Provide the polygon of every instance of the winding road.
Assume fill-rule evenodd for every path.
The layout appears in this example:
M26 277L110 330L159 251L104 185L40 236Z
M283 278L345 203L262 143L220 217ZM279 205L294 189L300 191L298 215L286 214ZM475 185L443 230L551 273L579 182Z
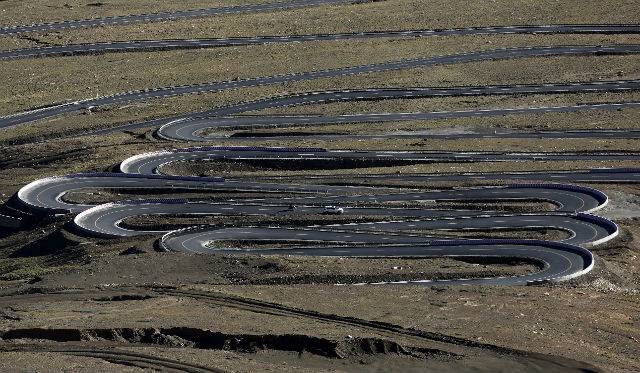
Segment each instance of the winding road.
M216 92L234 89L263 86L314 79L336 77L360 74L408 69L440 65L496 60L538 57L600 55L627 55L640 53L640 45L613 44L613 45L586 46L582 45L570 46L518 47L421 58L325 70L244 79L184 86L156 88L147 90L127 92L108 96L53 105L7 116L0 117L0 129L88 109L112 105L122 105L130 102L205 92ZM210 112L196 113L153 121L143 124L147 127L166 124L179 120L197 117L205 117L214 113L221 115L219 108ZM637 103L617 103L614 105L637 105ZM598 104L600 109L607 109L606 104ZM133 127L118 127L118 130Z
M607 195L590 188L559 184L516 184L499 187L460 188L428 191L418 189L323 185L262 183L248 180L159 175L163 165L193 159L246 159L250 156L306 160L304 154L323 154L340 159L359 156L361 162L373 162L381 154L340 152L314 148L209 147L180 149L138 155L121 162L121 173L77 174L38 180L22 188L16 195L23 208L40 215L75 213L75 228L84 234L97 237L122 237L165 233L161 246L169 250L204 253L323 255L330 256L425 256L507 256L532 260L540 264L540 271L523 276L494 279L459 279L444 282L460 284L486 283L522 284L539 281L568 279L591 270L594 263L590 251L580 247L600 244L616 237L618 230L614 222L589 214L608 204ZM120 225L128 218L152 215L199 216L220 216L224 221L237 216L287 216L291 217L320 216L325 205L337 203L345 209L344 216L376 218L370 223L342 223L300 228L250 227L241 228L199 227L175 231L132 230ZM137 200L94 205L78 204L64 197L71 192L97 189L188 191L204 195L214 192L261 193L261 198L253 196L234 201L216 202L173 199ZM556 209L545 213L507 214L503 212L468 209L452 209L447 202L489 202L501 203L536 202L552 203ZM550 229L566 232L567 236L562 242L514 239L463 239L464 235L479 231L512 231ZM218 241L268 242L282 247L266 249L222 249L215 246ZM398 153L398 159L413 160L420 158L420 154ZM460 232L463 237L443 240L449 233ZM432 283L426 279L405 283L416 284Z
M227 38L190 39L141 40L74 44L19 49L0 51L0 60L19 59L42 57L49 57L122 52L147 51L212 48L281 43L291 43L361 39L394 38L411 38L437 36L505 35L510 34L640 34L640 25L570 25L513 26L415 30L360 32L327 34L239 37Z
M466 110L405 113L374 113L333 116L286 116L230 117L228 116L262 110L312 104L374 100L431 98L436 97L507 95L538 94L569 94L603 92L619 92L636 91L640 89L640 80L627 81L559 84L483 86L437 88L385 89L349 90L316 92L266 99L229 106L208 112L195 114L191 118L177 119L160 127L156 134L163 139L185 141L208 141L212 138L202 134L203 130L219 128L260 127L310 126L324 124L336 124L399 121L429 120L436 119L487 116L497 116L513 114L560 112L571 112L589 110L614 110L627 107L639 107L640 103L634 102L607 104L598 103L567 106ZM574 132L575 137L593 137L604 131L583 132ZM637 131L609 131L610 138L614 133L624 137ZM195 119L201 117L208 119Z
M583 161L603 160L638 161L640 152L527 153L523 152L421 152L330 150L320 148L232 147L211 146L168 150L140 154L122 161L119 172L75 174L41 179L22 187L0 213L0 225L9 228L31 224L41 218L74 213L74 229L81 234L104 238L160 234L159 246L167 250L203 253L375 257L497 257L518 258L537 263L540 270L526 275L500 278L439 280L451 284L498 284L517 285L546 281L563 281L591 271L595 258L586 247L599 245L618 236L616 223L591 214L609 203L603 192L583 186L551 183L605 181L638 182L640 173L637 169L588 170L573 172L351 176L350 185L310 184L327 176L309 175L300 184L278 182L268 178L230 178L164 175L162 170L177 163L208 161L266 164L318 164L369 167L441 162ZM93 136L128 129L153 127L157 138L171 141L208 142L217 136L206 132L220 128L307 126L349 123L365 123L594 110L616 110L640 107L637 101L601 102L559 106L488 108L408 113L370 113L327 116L299 115L239 116L260 110L336 102L466 96L568 94L639 91L640 80L450 87L378 88L309 92L257 100L229 106L94 131ZM637 55L640 45L627 44L515 47L400 60L322 70L134 91L52 105L0 118L0 128L6 128L79 111L187 94L223 91L325 78L393 71L471 62L561 56ZM381 38L507 34L640 34L639 25L547 25L366 32L215 39L147 40L53 46L0 52L0 60L96 53L219 47L259 44ZM285 2L136 15L1 28L0 35L200 17L237 13L260 12L324 5L354 3L346 0L297 0ZM569 131L438 134L424 134L433 138L478 138L482 137L549 138L638 138L639 130L590 130ZM75 203L73 194L98 189L123 192L160 191L171 194L234 195L223 201L183 199L143 199L94 204ZM173 216L219 216L223 225L159 230L131 229L123 223L128 219L150 215ZM501 183L505 179L520 180L523 184L431 190L369 185L369 181L477 181ZM328 224L303 226L229 226L236 217L310 217L323 215ZM475 232L505 232L559 230L566 236L558 242L533 239L467 238ZM511 213L476 206L488 203L503 205L524 203L555 206L532 213ZM325 205L343 206L345 215L339 218L323 214ZM430 284L430 279L397 282L407 284ZM416 136L411 134L375 134L368 137ZM233 248L224 246L225 242L253 243ZM347 221L357 217L370 220L361 224Z

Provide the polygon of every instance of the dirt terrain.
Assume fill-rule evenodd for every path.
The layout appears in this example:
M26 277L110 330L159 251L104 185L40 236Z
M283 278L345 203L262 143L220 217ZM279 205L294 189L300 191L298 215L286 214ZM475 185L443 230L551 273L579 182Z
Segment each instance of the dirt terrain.
M384 282L521 276L541 269L538 262L509 258L361 258L196 254L161 251L157 242L161 234L130 238L91 238L73 228L73 213L50 216L25 230L0 229L0 371L140 372L145 371L194 372L597 372L628 373L640 371L640 188L636 183L580 183L607 193L610 203L596 214L614 220L621 232L615 240L590 248L597 260L591 273L566 282L517 286L375 285ZM220 137L205 143L161 141L152 127L87 136L89 130L103 129L254 100L318 90L591 82L640 79L640 55L602 55L488 61L356 75L163 98L82 111L0 130L0 203L10 202L20 187L40 178L82 172L112 172L123 159L145 152L204 145L237 145L369 150L538 152L603 151L633 153L639 150L639 138L511 138L427 139L419 134L485 131L542 131L638 129L638 108L394 122L272 128L228 128L208 131ZM468 36L326 41L187 50L147 51L0 61L0 116L48 105L135 90L275 75L507 47L624 44L638 44L639 35L486 35ZM388 0L293 10L0 36L0 49L121 40L254 36L506 25L582 23L638 24L639 5L630 1L442 1ZM639 168L637 161L418 162L339 165L331 162L233 161L174 162L161 168L170 175L218 176L284 183L353 183L357 175L572 170L619 167ZM307 105L242 113L246 116L281 115L328 115L523 107L637 101L640 93L632 91L576 94L522 95L383 100ZM0 26L266 2L261 0L172 1L32 1L0 0ZM204 224L219 227L299 227L379 221L379 216L332 215L283 213L270 216L140 216L122 221L126 228L166 230ZM141 198L183 198L216 202L263 197L260 193L212 193L162 190L86 189L63 195L65 201L94 204ZM493 231L410 231L423 237L468 238L490 237L559 240L569 237L567 232L550 228ZM558 206L544 201L478 202L441 202L437 208L494 211L509 214L554 211ZM506 184L511 180L467 180L460 182L370 180L361 182L369 186L439 189ZM267 246L271 243L239 240L220 243L222 248ZM366 138L358 135L410 133L416 138ZM401 207L432 208L436 204L424 201ZM313 135L346 135L339 139L317 138Z

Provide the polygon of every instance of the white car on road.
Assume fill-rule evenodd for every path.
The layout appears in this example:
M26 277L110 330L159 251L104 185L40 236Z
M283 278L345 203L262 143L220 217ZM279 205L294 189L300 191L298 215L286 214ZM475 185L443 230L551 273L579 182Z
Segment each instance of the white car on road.
M344 209L340 207L334 206L325 206L323 210L323 214L339 215L344 213Z

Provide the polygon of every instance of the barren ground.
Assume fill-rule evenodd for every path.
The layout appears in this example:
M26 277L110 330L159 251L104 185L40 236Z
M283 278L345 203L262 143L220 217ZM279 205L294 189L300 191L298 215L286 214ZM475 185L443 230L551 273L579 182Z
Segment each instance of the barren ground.
M516 260L458 259L361 259L189 254L156 251L156 235L133 239L90 239L69 230L69 216L58 217L25 232L0 232L0 371L121 371L218 369L228 372L282 371L293 372L425 371L558 372L597 369L618 373L640 371L640 216L639 187L634 184L590 184L608 194L612 202L598 214L613 219L622 230L617 240L592 249L598 260L594 272L567 283L520 287L362 286L336 284L424 279L512 276L536 271L536 264ZM259 138L242 141L242 145L325 147L331 149L434 151L638 151L639 139L419 139L365 139L357 135L433 131L445 133L484 130L638 129L638 109L517 115L483 118L256 129L227 129L214 132L221 137L206 144L166 142L153 137L153 127L97 136L78 136L85 132L268 97L329 89L559 83L640 79L640 56L602 56L531 58L473 63L352 76L159 99L63 116L0 131L0 202L6 201L23 185L43 177L77 172L108 171L125 158L144 152L190 146L239 144L232 135L297 133L354 135L343 139L291 138ZM40 106L132 90L272 75L507 47L567 45L635 44L638 35L505 35L314 42L181 51L143 52L0 61L0 116ZM391 0L260 14L250 14L0 37L0 48L9 49L59 44L120 40L271 35L555 23L638 23L639 6L631 1L441 1ZM286 181L347 181L355 175L584 169L607 167L639 167L634 161L530 162L437 163L357 168L278 168L245 163L207 162L164 166L163 173L282 179ZM638 92L553 95L529 95L351 102L267 110L244 115L289 114L346 114L366 112L454 110L630 101L638 99ZM32 1L0 0L1 26L170 10L234 5L264 1ZM269 218L197 219L172 216L134 218L124 222L132 227L172 227L199 224L263 225L278 224L294 226L377 220L373 217L279 216ZM64 196L70 200L96 203L140 196L127 190L91 190ZM548 203L447 205L452 208L496 209L507 212L529 212L554 209ZM504 237L560 239L566 233L551 230L499 232ZM447 188L488 184L472 179L461 183L414 182L410 188ZM171 196L221 201L232 196L191 193ZM489 232L450 232L451 237L485 237ZM376 181L391 187L405 185ZM232 247L246 242L226 242Z

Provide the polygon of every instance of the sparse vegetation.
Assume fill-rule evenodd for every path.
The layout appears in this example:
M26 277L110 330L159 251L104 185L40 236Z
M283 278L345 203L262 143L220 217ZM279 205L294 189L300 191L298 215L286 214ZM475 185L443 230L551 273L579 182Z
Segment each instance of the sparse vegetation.
M204 365L225 371L355 371L376 367L383 371L441 368L459 372L462 366L488 369L596 370L573 359L584 361L621 373L639 370L637 314L640 280L639 186L607 183L593 186L617 198L602 213L614 217L621 228L619 239L593 249L597 260L593 273L566 283L522 287L370 286L335 286L339 284L522 275L540 270L540 264L521 259L473 257L427 259L220 255L160 252L155 235L117 239L88 239L69 227L70 216L60 216L18 233L0 232L0 370L41 370L44 363L49 370L117 371L140 366L139 359L107 356L105 351L144 354L145 368L193 370ZM148 127L116 132L102 136L79 136L86 132L271 97L312 91L382 87L417 87L584 82L640 79L640 56L593 55L489 61L348 76L150 100L90 110L0 130L0 202L6 202L23 185L43 177L80 172L113 170L123 159L143 152L202 145L237 145L240 136L264 135L240 142L244 145L407 151L490 151L521 152L638 151L640 139L524 139L502 138L447 139L401 138L361 138L357 135L429 131L638 129L638 109L517 115L439 120L270 128L221 128L209 132L219 136L207 143L178 143L159 140ZM260 45L198 50L176 50L1 61L0 116L46 105L139 89L266 76L498 48L557 45L639 44L639 35L498 35L351 40ZM118 40L253 36L531 24L638 23L639 5L630 1L445 1L389 0L367 3L249 14L45 32L0 37L0 49ZM361 180L358 175L553 170L640 166L634 161L577 161L377 163L218 161L172 163L161 168L165 174L253 178L261 181L379 185L426 189L501 184L501 180L467 180L460 182ZM298 106L249 112L242 116L307 114L332 115L374 112L405 112L539 106L640 100L639 92L548 95L521 95L366 101ZM0 26L128 14L257 3L273 0L102 1L0 0ZM222 227L282 226L291 227L379 221L381 217L290 213L267 216L138 216L119 223L128 229L169 229L206 224ZM187 198L219 202L263 197L261 193L215 193L156 190L149 195L126 189L93 189L69 192L63 200L92 204L145 197ZM558 206L541 201L438 203L427 201L402 207L491 210L511 213L553 211ZM409 231L422 236L487 238L492 237L562 240L569 234L551 229L490 231ZM240 239L212 243L218 248L269 247L273 242ZM50 347L63 340L71 352L50 351ZM320 140L315 134L341 134L353 137ZM309 135L297 138L270 137L285 133ZM564 357L515 353L508 348Z

